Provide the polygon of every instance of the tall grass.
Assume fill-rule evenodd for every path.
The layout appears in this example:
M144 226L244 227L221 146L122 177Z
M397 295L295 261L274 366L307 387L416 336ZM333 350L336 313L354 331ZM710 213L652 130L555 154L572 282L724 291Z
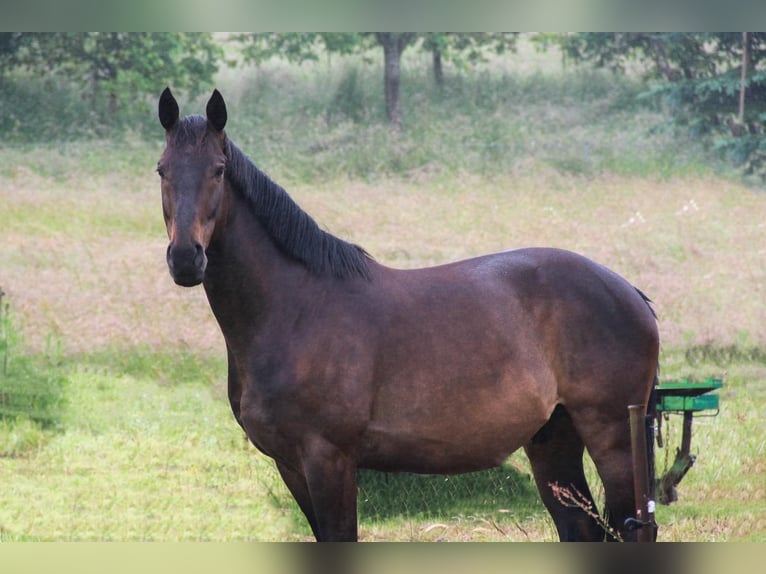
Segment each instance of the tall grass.
M319 63L304 70L269 64L245 71L233 86L226 75L218 83L226 98L228 92L232 122L228 133L265 168L297 182L340 175L361 179L426 170L454 175L465 172L487 175L506 173L532 157L567 173L591 175L607 172L629 175L659 174L665 176L699 170L700 151L690 142L680 152L671 134L652 131L662 118L662 112L635 100L642 87L638 81L591 70L573 69L551 76L536 74L526 77L502 69L486 68L448 78L442 89L434 84L423 61L416 58L405 67L402 83L403 132L391 132L383 116L382 71L378 66L343 60L331 70Z
M42 356L32 356L27 353L19 329L10 313L10 304L4 300L5 293L0 288L0 456L20 456L27 452L41 447L52 432L62 430L68 401L67 392L68 380L61 370L55 345L49 345L49 352Z
M524 59L535 59L528 49L467 71L449 70L443 87L433 83L427 58L418 53L405 53L401 86L404 130L394 133L385 120L381 64L356 57L342 57L291 67L278 62L221 69L217 84L229 104L229 135L266 170L295 183L344 177L367 180L402 173L439 172L454 176L464 173L495 175L522 168L531 157L563 173L590 176L607 172L621 175L666 177L708 171L709 159L693 141L679 146L675 135L657 130L665 115L650 102L636 98L646 88L639 80L582 67L557 68L556 73L523 70ZM162 88L112 115L104 103L87 101L66 81L18 76L1 81L0 131L6 144L22 145L31 143L58 146L63 142L161 140L161 129L156 119L156 98ZM182 113L202 113L207 95L188 102L181 92Z
M56 143L108 138L118 139L125 134L146 129L150 126L149 118L154 107L152 96L137 100L113 113L106 99L96 99L81 92L81 86L60 76L34 76L19 72L8 75L0 75L0 131L5 144L46 143Z

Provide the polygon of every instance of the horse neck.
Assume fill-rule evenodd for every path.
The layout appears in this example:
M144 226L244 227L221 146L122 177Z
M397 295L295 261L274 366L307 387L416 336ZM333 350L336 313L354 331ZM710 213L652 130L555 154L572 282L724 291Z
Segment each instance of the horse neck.
M285 306L283 302L290 297L295 285L307 285L305 277L308 273L303 267L287 258L276 246L241 195L227 185L222 214L208 248L208 266L205 274L204 287L212 309L222 329L237 332L248 331L247 337L273 313ZM224 333L228 340L231 334Z

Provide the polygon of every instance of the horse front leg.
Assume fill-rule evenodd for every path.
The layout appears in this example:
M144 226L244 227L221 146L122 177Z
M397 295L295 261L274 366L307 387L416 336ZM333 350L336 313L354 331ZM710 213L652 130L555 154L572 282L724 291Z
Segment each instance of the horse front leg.
M240 426L244 428L241 418L241 401L242 389L238 374L237 367L230 349L227 344L228 374L228 397L233 415Z
M317 541L357 541L357 497L356 464L355 460L327 441L319 437L313 437L305 441L302 456L303 474L311 503L315 525L312 525Z
M299 507L308 521L315 538L319 539L320 536L312 502L305 476L300 473L295 471L281 463L277 461L276 466L282 478Z

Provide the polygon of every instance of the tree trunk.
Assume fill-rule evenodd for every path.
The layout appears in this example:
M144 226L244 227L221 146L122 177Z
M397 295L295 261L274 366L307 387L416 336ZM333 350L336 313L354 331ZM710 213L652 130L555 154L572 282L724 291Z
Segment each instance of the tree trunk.
M742 44L743 46L741 68L741 81L739 99L738 122L740 125L744 125L745 100L746 90L746 82L748 70L749 58L749 41L747 32L742 32Z
M433 63L433 67L434 79L436 84L440 89L443 85L444 80L443 75L442 56L440 48L436 45L432 49Z
M376 38L383 48L384 52L384 80L387 118L392 126L397 131L401 129L401 112L399 95L401 54L413 35L412 33L376 33Z

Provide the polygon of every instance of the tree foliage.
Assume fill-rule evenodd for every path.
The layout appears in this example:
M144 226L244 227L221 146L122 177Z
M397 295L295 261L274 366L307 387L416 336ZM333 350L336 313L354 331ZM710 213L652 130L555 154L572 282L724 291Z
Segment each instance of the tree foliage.
M287 33L273 32L271 33L247 33L239 34L236 38L242 45L242 53L245 60L256 64L264 62L272 58L281 57L293 63L299 63L318 60L322 53L351 54L366 50L372 47L371 35L356 33Z
M442 61L448 61L460 69L465 69L474 64L486 61L488 53L493 53L501 55L515 50L518 33L493 32L489 33L441 33L429 32L422 35L421 47L432 54L434 78L437 84L441 85L444 81L443 76Z
M84 93L95 100L104 97L109 99L112 108L155 92L164 85L171 84L177 89L197 93L210 84L224 53L209 33L133 33L99 32L78 33L57 32L53 33L0 33L0 75L15 69L22 69L34 74L65 76L83 87Z
M684 127L693 135L710 141L715 149L749 173L766 180L766 33L584 33L563 35L558 39L566 57L576 61L589 61L622 73L631 65L638 65L653 84L644 97L656 97L668 105L674 125Z

